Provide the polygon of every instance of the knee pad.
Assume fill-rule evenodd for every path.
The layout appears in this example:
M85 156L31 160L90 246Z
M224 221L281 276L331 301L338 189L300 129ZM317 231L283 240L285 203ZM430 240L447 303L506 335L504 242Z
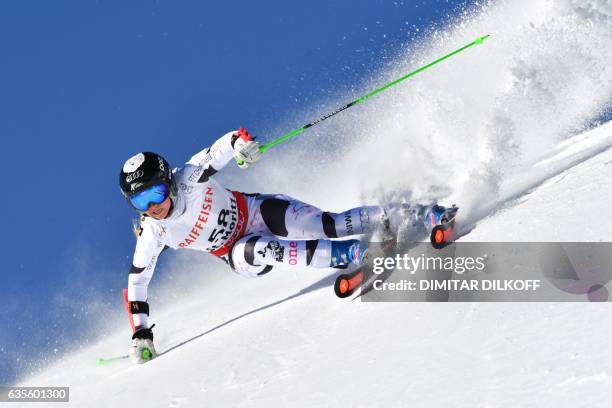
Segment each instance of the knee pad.
M229 266L237 273L246 277L255 277L263 275L269 272L274 267L271 265L257 265L254 261L254 257L255 243L262 237L258 236L247 236L239 240L232 248L228 255Z

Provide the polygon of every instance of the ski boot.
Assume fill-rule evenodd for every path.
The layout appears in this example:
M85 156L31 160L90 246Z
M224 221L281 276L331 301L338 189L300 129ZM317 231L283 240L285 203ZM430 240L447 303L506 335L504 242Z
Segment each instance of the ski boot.
M330 267L337 267L341 265L353 264L360 266L366 262L367 258L367 248L365 242L357 240L348 240L344 241L332 241L331 246L332 257Z
M455 218L459 208L453 204L451 207L446 207L435 204L431 206L424 208L423 225L430 234L430 241L433 247L437 249L442 248L452 241L454 237L454 230Z
M334 289L337 296L343 298L351 295L361 284L364 278L364 273L361 267L367 262L367 248L365 243L358 240L348 240L346 241L332 241L332 258L330 266L335 268L346 267L351 264L359 266L355 271L347 274L343 274L337 277L335 282Z
M414 203L389 204L386 208L385 214L393 234L398 242L416 242L421 240L424 235L428 235L434 226L441 223L440 213L445 208L434 204L423 204ZM434 214L434 220L432 225L431 214Z

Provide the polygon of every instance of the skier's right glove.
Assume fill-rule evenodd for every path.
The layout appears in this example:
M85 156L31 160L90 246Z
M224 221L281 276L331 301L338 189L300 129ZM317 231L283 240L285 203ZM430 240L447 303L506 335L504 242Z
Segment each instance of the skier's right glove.
M154 324L149 328L141 328L134 332L132 339L132 343L129 349L129 355L133 363L141 364L146 362L157 356L153 342L153 335L152 328L156 325Z

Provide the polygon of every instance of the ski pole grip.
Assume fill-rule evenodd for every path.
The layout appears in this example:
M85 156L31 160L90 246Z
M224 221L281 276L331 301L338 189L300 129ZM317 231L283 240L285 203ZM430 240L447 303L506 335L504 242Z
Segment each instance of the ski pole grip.
M264 145L260 145L259 148L260 153L262 153L262 154L270 147L272 147L268 144ZM245 162L239 159L239 158L234 156L234 158L237 164L239 165L243 165L244 163Z

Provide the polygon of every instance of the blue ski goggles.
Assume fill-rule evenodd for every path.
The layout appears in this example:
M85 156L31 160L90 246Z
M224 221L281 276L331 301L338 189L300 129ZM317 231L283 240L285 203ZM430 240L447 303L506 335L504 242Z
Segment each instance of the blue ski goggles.
M152 186L130 197L129 200L132 206L138 210L144 212L148 210L151 204L160 204L168 197L170 192L169 187L165 184L161 183Z

